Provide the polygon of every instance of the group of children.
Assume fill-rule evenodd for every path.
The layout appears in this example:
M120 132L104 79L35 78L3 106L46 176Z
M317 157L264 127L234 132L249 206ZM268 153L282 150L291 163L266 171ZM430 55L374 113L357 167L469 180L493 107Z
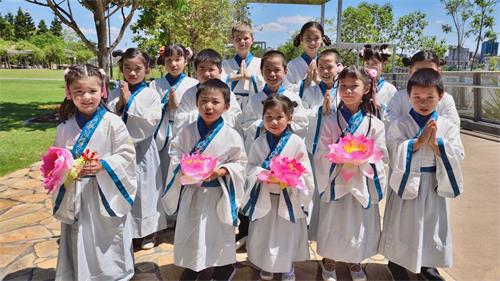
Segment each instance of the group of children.
M250 51L253 41L251 25L244 23L237 23L232 30L232 39L238 55L226 61L213 49L202 50L194 57L195 79L184 75L184 69L191 57L191 52L179 44L172 44L162 48L157 61L165 66L167 74L147 85L144 80L151 67L151 58L139 49L131 48L122 53L119 65L124 77L115 90L107 94L105 73L90 65L71 66L65 74L66 96L60 110L61 123L57 129L56 145L71 150L76 159L87 149L97 152L98 160L87 163L79 172L80 180L58 189L53 196L54 214L62 223L56 280L129 280L134 274L132 238L140 239L143 250L154 247L156 233L167 227L167 221L175 221L174 264L184 268L180 280L196 280L204 269L211 268L212 280L230 280L235 272L236 250L245 240L249 261L259 269L261 280L270 280L279 272L282 280L295 280L293 262L309 260L309 240L317 241L323 280L336 280L336 261L348 262L352 280L367 280L360 262L380 252L389 260L389 268L395 280L409 280L407 269L435 280L443 280L435 268L452 266L449 200L462 192L463 184L459 163L464 153L459 134L459 119L452 97L444 92L438 56L428 51L417 52L409 61L410 77L407 88L399 91L380 76L389 54L387 46L373 47L368 44L360 54L365 66L342 67L339 53L333 49L318 50L331 42L318 22L308 22L303 26L294 43L303 46L304 53L287 64L283 52L267 51L262 58L254 57ZM383 161L370 164L372 178L359 170L349 181L338 175L343 165L331 163L326 158L330 146L348 134L374 139L375 147L384 154ZM259 180L257 174L269 168L275 156L285 156L302 164L304 171L300 178L304 188L299 189ZM181 184L182 171L180 163L185 155L193 153L208 155L217 159L216 169L199 185ZM387 201L382 229L378 203L385 196Z

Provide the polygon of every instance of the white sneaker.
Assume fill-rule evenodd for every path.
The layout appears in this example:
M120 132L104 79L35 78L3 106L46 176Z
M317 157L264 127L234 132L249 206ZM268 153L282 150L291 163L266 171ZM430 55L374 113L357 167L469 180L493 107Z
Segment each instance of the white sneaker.
M285 273L282 274L282 276L281 280L284 281L295 281L296 278L295 277L294 267L292 266L291 270L289 272Z
M147 236L142 239L141 246L142 250L147 250L151 249L155 246L156 240L156 233Z
M260 279L263 280L268 281L272 280L274 276L273 273L262 270L260 270L259 275Z
M320 263L322 271L322 277L324 281L337 281L336 271L335 269L330 271L325 268L323 262L324 261L320 261Z
M349 266L351 276L353 281L366 281L367 279L366 275L364 271L360 265L358 263L357 265L353 265ZM353 270L353 267L355 267L358 266L360 270L358 271Z

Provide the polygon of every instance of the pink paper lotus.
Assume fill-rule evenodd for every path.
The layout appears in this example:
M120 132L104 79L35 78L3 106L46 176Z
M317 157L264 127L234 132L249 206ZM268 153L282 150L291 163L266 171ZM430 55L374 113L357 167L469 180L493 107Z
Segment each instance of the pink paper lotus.
M180 162L181 170L183 174L180 178L180 183L183 185L201 185L202 182L212 174L215 169L217 164L217 160L210 156L202 155L196 152L192 154L183 154Z
M70 173L73 166L73 158L71 152L66 149L57 147L50 147L45 155L42 156L42 164L40 168L41 173L44 179L43 182L43 186L47 189L49 193L53 191L59 187L65 182L67 178Z
M358 169L361 169L364 174L369 178L373 178L373 171L368 163L374 163L379 161L383 158L383 154L374 144L374 139L367 138L363 135L358 136L354 136L351 134L347 134L346 136L340 139L338 143L329 145L330 151L325 157L332 163L340 164L344 164L341 170L341 175L345 181L349 181L354 176Z
M301 189L305 188L300 178L305 171L305 169L301 163L294 159L290 159L287 157L283 157L278 155L272 159L270 163L270 170L264 170L257 174L257 178L261 181L270 183L279 184L282 189L283 189L289 186L293 188Z

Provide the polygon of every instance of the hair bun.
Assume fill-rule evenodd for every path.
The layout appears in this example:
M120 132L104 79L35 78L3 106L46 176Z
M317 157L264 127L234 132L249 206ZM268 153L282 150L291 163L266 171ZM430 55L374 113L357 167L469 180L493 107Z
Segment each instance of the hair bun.
M294 108L298 107L299 104L295 101L292 101L292 105Z
M331 39L326 35L323 36L323 41L326 46L330 46L331 44Z
M112 52L112 56L115 57L122 57L124 53L123 50L115 50L113 51Z
M410 66L410 59L408 57L404 57L402 60L403 65L407 67Z

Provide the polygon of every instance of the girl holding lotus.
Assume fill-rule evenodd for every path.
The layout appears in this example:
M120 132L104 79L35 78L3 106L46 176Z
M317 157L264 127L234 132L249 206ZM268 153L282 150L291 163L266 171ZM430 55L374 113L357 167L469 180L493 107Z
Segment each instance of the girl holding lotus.
M219 79L211 79L199 85L196 95L196 103L199 115L198 119L184 126L172 141L169 152L171 160L167 178L167 184L162 194L162 202L168 215L177 214L174 242L174 264L185 268L179 280L196 280L203 269L214 267L212 280L230 280L235 272L233 265L236 261L235 228L238 224L238 210L243 194L245 175L245 167L247 160L241 136L225 122L221 115L230 108L230 88Z
M372 101L372 95L376 86L376 72L354 66L350 66L342 71L338 76L339 86L339 93L341 101L336 112L328 117L320 134L317 152L314 157L314 163L318 188L321 198L317 236L317 249L319 254L324 257L322 264L322 276L324 280L336 280L335 261L340 261L349 263L350 272L353 280L366 280L366 276L359 263L365 259L377 254L377 248L381 229L378 202L382 199L385 182L385 173L384 164L381 159L386 153L384 124L375 116L375 106Z
M66 70L65 76L66 88L66 96L59 112L62 122L57 128L55 146L67 150L67 156L78 160L66 159L79 167L75 173L79 180L56 184L53 196L53 214L61 223L61 235L56 273L56 280L130 280L134 274L134 267L132 243L132 227L130 217L130 211L136 194L137 184L136 180L135 149L125 125L118 116L109 112L102 102L107 96L105 75L103 70L91 65L75 65ZM42 173L46 178L45 186L49 177L60 173L48 165L50 154L56 148L50 148L48 154L43 158ZM65 153L59 153L59 161L64 157ZM75 164L83 161L82 165Z
M273 273L282 273L282 280L295 280L294 268L291 262L307 260L309 256L306 217L302 207L308 205L311 200L314 188L314 180L304 140L292 132L290 127L292 120L293 109L297 104L284 95L276 95L265 99L263 106L263 116L265 132L258 137L250 148L248 168L247 187L242 212L249 217L250 223L247 244L248 259L261 270L260 277L264 280L273 280Z

